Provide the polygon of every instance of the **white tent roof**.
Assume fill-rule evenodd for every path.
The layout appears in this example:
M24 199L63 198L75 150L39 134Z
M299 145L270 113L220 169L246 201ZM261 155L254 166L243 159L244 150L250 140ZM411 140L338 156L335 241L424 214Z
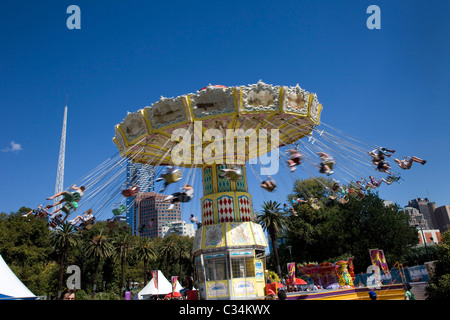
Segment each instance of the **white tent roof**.
M12 271L0 255L0 300L7 299L5 300L16 299L35 299L36 297L21 281Z
M143 299L143 296L168 294L172 292L172 284L165 277L159 269L158 272L158 288L155 287L155 280L153 277L151 280L138 294L138 299ZM175 292L179 292L183 288L177 280L175 288Z

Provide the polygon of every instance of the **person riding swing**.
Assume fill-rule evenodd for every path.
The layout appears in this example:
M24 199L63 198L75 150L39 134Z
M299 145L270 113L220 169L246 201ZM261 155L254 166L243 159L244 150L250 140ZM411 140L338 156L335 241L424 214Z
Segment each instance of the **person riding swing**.
M70 188L74 190L73 192L67 191L63 191L56 194L52 196L47 198L47 200L52 200L60 196L64 197L58 202L54 204L49 207L50 208L61 205L63 202L70 203L74 202L78 203L83 196L84 194L85 188L84 186L78 187L77 188L75 184Z
M303 158L302 154L297 150L295 149L289 149L286 151L290 153L290 157L287 161L290 168L291 172L293 172L297 169L294 167L300 165Z
M262 181L261 186L261 187L267 191L271 192L275 190L277 186L275 180L274 180L269 176L268 175L269 180L266 180Z
M185 184L182 189L186 191L180 192L176 192L171 195L167 196L163 201L169 201L172 203L168 206L167 210L172 210L174 207L176 202L188 202L192 200L194 194L194 190L192 186L187 184Z
M335 163L335 161L333 158L333 157L326 153L322 152L321 152L316 153L320 156L321 161L320 165L316 165L319 167L319 172L323 174L330 175L334 173L332 170Z

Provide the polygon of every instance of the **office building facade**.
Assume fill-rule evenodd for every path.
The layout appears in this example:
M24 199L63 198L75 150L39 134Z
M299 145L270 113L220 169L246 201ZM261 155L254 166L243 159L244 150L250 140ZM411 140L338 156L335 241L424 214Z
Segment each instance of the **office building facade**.
M126 170L126 188L130 188L133 186L139 187L140 192L154 192L154 167L149 165L138 163L133 163L128 160ZM131 226L132 234L137 234L139 222L135 219L138 214L135 210L135 197L128 197L125 203L128 209L125 215L126 215L127 223Z
M196 237L195 236L194 224L179 220L180 221L175 221L167 224L166 226L162 227L163 234L163 238L172 234L176 234L182 236Z
M446 205L445 205L435 209L434 213L432 216L433 223L435 228L439 229L441 233L446 232L444 231L450 230L450 206Z
M179 202L175 203L175 207L171 210L166 210L171 203L163 201L168 195L165 195L153 192L143 192L135 196L134 211L135 214L134 219L135 223L134 228L134 234L146 237L154 238L157 237L163 237L165 229L163 228L176 221L181 221L181 206Z
M408 201L407 207L411 207L417 209L427 222L428 226L428 228L432 229L436 228L435 227L432 220L432 215L434 212L436 208L436 204L435 202L431 202L428 198L418 198Z

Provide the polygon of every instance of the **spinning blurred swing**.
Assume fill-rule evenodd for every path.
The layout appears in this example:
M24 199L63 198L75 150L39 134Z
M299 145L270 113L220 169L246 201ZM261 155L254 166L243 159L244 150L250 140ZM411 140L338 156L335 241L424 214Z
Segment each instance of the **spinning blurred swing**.
M120 205L116 208L112 210L113 214L116 216L121 215L127 211L127 206L124 204L122 204Z

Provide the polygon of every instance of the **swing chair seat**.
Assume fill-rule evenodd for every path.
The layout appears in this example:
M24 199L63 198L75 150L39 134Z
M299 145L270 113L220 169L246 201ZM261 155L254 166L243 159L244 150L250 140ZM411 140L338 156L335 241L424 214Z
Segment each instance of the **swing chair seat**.
M56 228L58 226L57 222L53 221L51 222L50 222L49 226L53 228Z
M95 217L93 217L88 220L80 224L80 226L76 229L79 230L88 230L92 229L95 223Z
M50 227L55 228L63 223L62 218L60 217L57 217L53 218L49 224Z
M72 202L78 202L81 198L81 197L80 193L76 192L72 193Z
M117 216L123 214L127 209L127 208L125 204L123 204L118 207L112 210L113 214Z
M48 216L48 212L41 210L40 211L36 213L36 217L39 218L46 218Z
M365 194L359 191L360 192L356 192L355 194L356 198L358 201L362 200L365 196Z
M182 179L182 173L180 169L176 169L171 173L163 174L162 176L166 183L167 184L175 183L176 182Z
M389 182L396 182L400 180L400 176L394 175L390 175L385 179Z
M342 204L346 204L349 200L347 196L343 196L343 197L338 199L338 201Z
M321 173L327 173L326 168L325 170L325 166L328 166L330 172L331 171L332 171L334 167L335 161L330 161L328 162L322 162L321 165L320 169Z
M133 197L140 191L139 187L135 186L131 187L133 188L127 189L122 191L122 195L124 195L126 197Z
M74 201L72 202L68 202L64 204L61 210L67 214L69 214L71 210L76 209L78 207L78 203Z
M277 185L273 185L269 186L262 186L262 188L269 192L271 192L275 190L276 186Z
M192 196L189 196L185 194L181 194L181 195L176 198L178 198L178 202L188 202L192 200Z
M235 171L228 171L221 177L228 179L228 180L237 181L241 179L242 177L242 173L238 173Z

